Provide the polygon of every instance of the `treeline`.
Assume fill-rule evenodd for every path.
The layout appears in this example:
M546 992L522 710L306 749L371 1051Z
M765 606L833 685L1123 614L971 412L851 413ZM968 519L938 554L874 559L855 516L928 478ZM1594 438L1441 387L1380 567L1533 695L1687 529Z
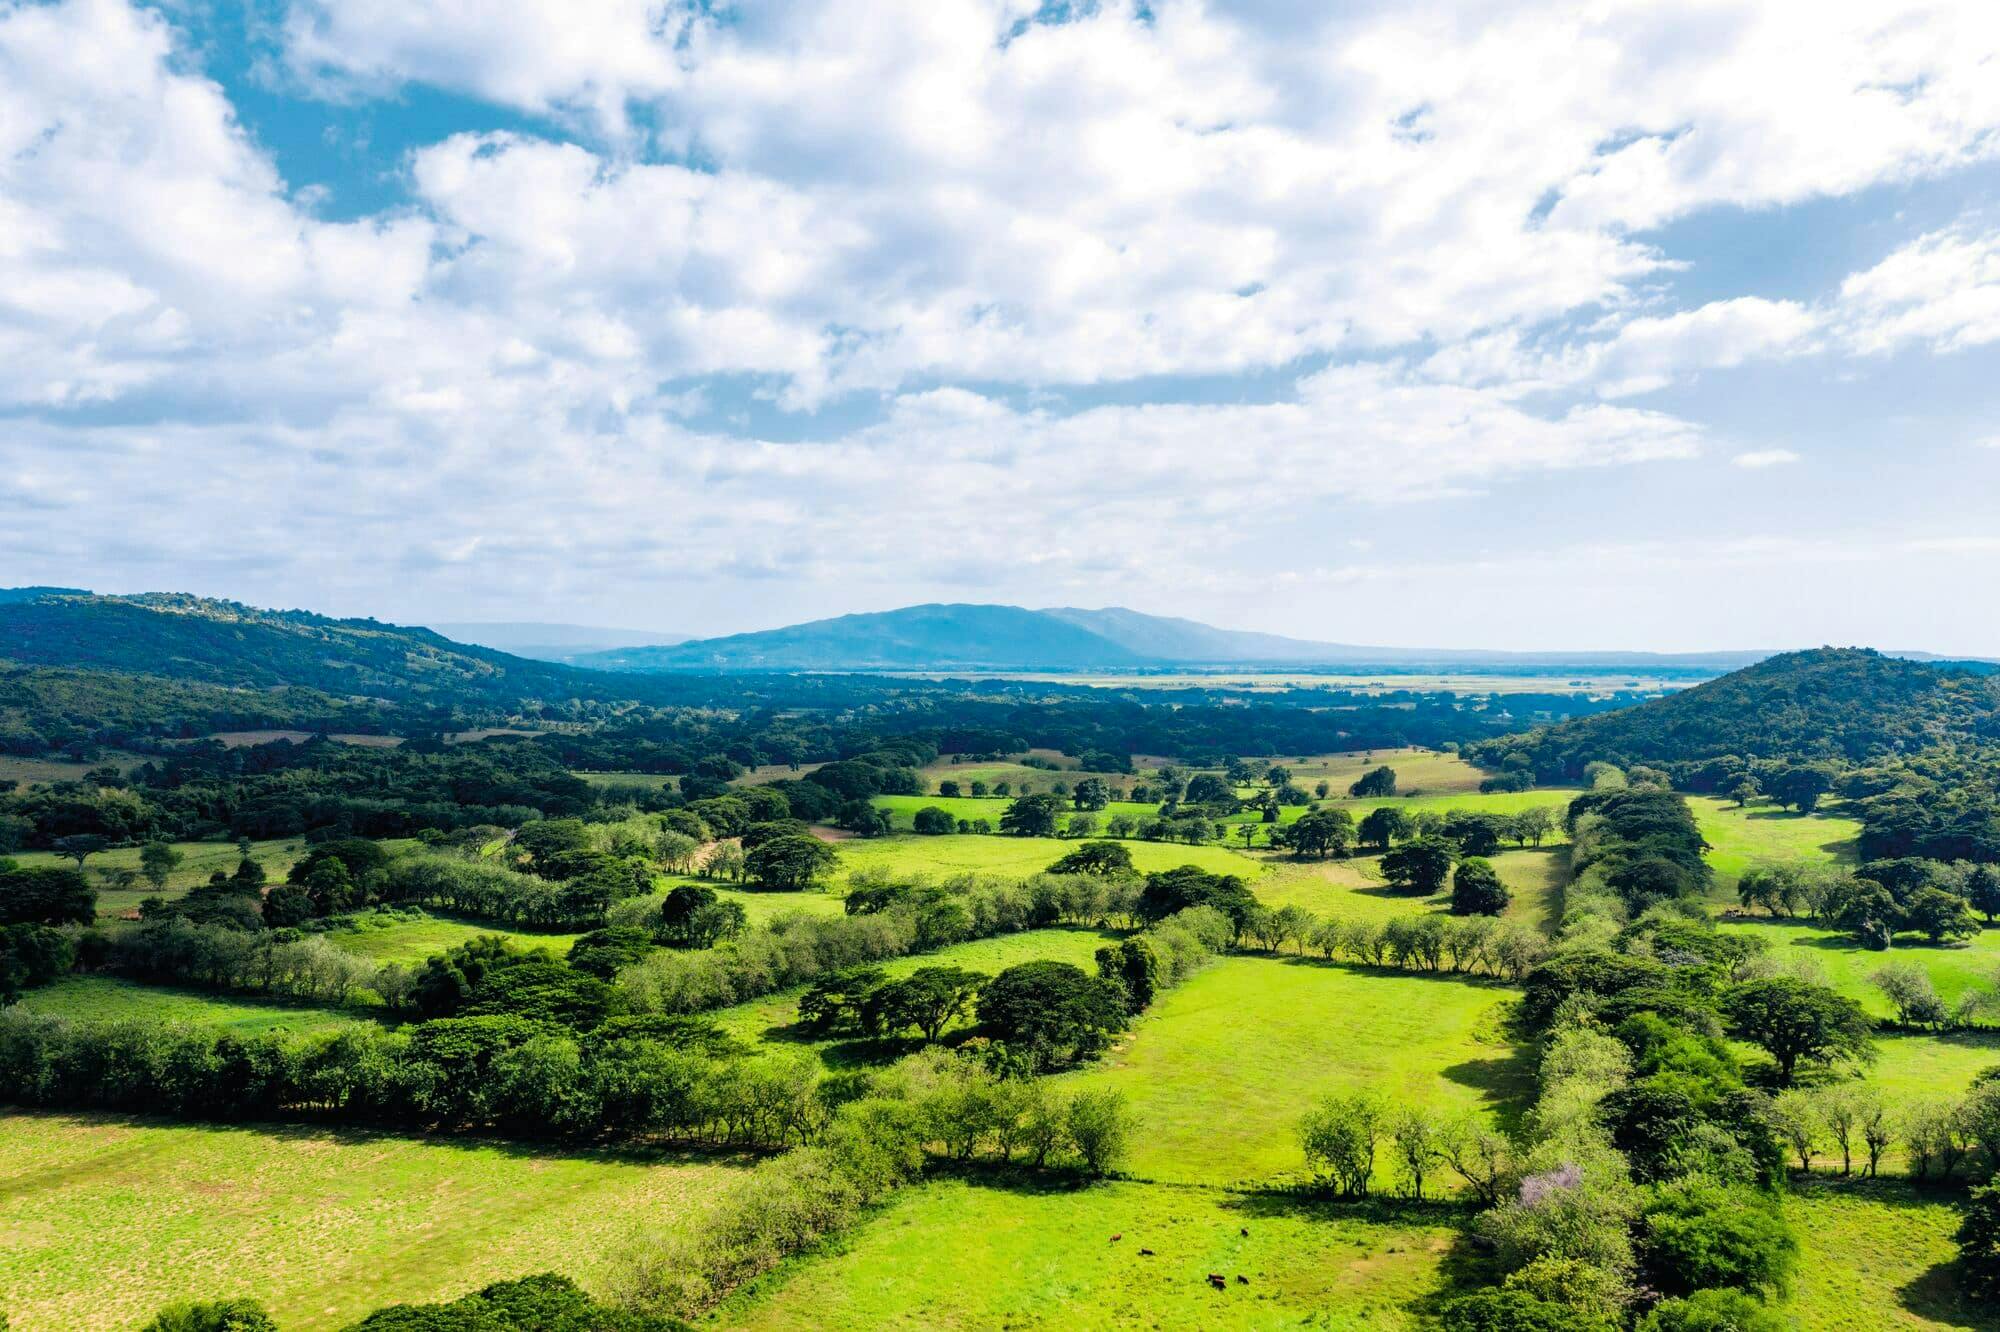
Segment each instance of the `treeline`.
M1493 1205L1477 1222L1507 1275L1498 1286L1448 1302L1442 1314L1446 1328L1605 1329L1643 1321L1645 1329L1783 1326L1765 1302L1785 1290L1800 1248L1782 1210L1785 1150L1772 1100L1746 1076L1729 1039L1756 1044L1771 1056L1773 1079L1788 1087L1800 1069L1868 1059L1873 1025L1852 1000L1762 965L1758 941L1716 931L1702 903L1701 840L1681 797L1653 789L1581 796L1570 809L1575 869L1557 947L1527 978L1520 1018L1540 1045L1540 1094L1521 1144L1494 1169Z
M617 1308L593 1299L567 1278L550 1273L490 1284L475 1292L447 1302L420 1305L400 1304L379 1309L348 1327L344 1332L681 1332L689 1326L681 1320ZM280 1326L254 1299L242 1298L177 1302L164 1308L140 1332L281 1332Z

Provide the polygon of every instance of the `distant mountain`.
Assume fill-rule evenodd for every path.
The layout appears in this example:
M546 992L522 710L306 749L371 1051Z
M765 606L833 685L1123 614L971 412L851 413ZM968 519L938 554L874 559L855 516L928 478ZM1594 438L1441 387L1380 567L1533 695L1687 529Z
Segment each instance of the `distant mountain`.
M771 630L655 647L638 646L566 658L576 665L623 671L1065 670L1256 666L1315 666L1342 669L1441 669L1675 671L1704 674L1733 669L1764 657L1764 653L1655 654L1624 652L1519 653L1460 649L1389 648L1309 641L1262 633L1225 630L1187 619L1153 616L1121 608L1032 610L1000 605L929 604L885 612L849 615Z
M303 687L337 697L363 696L388 699L517 699L542 693L569 696L573 685L565 668L451 641L427 629L396 626L369 619L336 619L300 611L274 611L180 594L150 594L116 597L55 591L30 598L0 600L0 658L32 666L79 667L253 689Z
M1542 776L1578 776L1587 762L1697 763L1729 755L1746 758L1865 760L1952 744L2000 741L2000 680L1986 665L1919 662L1856 648L1823 648L1779 655L1706 683L1627 709L1561 723L1523 736L1483 742L1470 752L1491 765L1510 754L1524 753Z
M637 646L662 646L685 642L689 635L554 623L518 622L462 622L431 624L430 628L452 641L491 648L525 658L567 663L585 655Z
M708 670L717 671L1035 669L1080 669L1139 666L1150 659L1100 634L1046 613L999 605L928 604L887 612L846 615L772 630L692 641L666 647L638 647L580 657L576 664L597 668L636 671Z

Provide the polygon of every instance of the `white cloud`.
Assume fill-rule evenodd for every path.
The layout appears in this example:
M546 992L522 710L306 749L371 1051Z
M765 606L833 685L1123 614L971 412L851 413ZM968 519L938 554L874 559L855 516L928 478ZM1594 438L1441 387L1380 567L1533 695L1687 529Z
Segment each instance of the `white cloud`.
M1840 301L1847 341L1861 353L1884 353L1914 343L1947 354L2000 340L2000 231L1979 232L1961 227L1924 235L1867 270L1848 277L1841 286Z
M1021 568L1055 580L1264 578L1256 531L1271 519L1333 527L1340 507L1477 493L1548 473L1671 461L1701 452L1699 424L1619 400L1711 371L1838 346L1966 347L1991 337L1994 240L1967 230L1925 236L1822 303L1742 295L1675 310L1652 285L1670 264L1637 230L1717 204L1760 207L1953 169L2000 144L2000 93L1980 60L2000 45L1992 6L1786 3L1495 8L1481 3L1298 9L1110 4L1049 24L1024 0L773 4L727 13L667 4L295 2L283 30L290 70L323 95L366 99L421 81L561 120L579 142L501 132L452 135L408 155L408 205L348 223L321 221L322 199L290 188L160 12L109 0L0 3L0 404L18 415L0 441L6 513L44 516L0 525L0 558L130 569L299 570L318 587L532 588L537 597L595 594L608 578L854 580L924 552L923 576L969 583ZM864 408L763 438L694 428L745 383L797 410L855 391ZM1182 381L1257 375L1244 403Z
M1731 461L1734 466L1749 469L1762 469L1801 462L1801 455L1789 449L1773 448L1741 452L1732 457Z

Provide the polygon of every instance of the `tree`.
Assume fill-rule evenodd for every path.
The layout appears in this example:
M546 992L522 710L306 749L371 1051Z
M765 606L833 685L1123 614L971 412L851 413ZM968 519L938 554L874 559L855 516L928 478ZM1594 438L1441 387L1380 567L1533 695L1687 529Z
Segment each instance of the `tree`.
M1507 828L1506 821L1497 816L1472 812L1454 811L1447 816L1440 835L1456 844L1461 855L1474 856L1487 856L1499 851L1501 838Z
M1496 916L1504 914L1511 900L1509 891L1489 861L1476 857L1460 862L1453 876L1452 913L1456 915L1473 915Z
M1443 891L1456 856L1450 842L1434 836L1421 836L1383 854L1380 864L1385 879L1395 891L1428 896Z
M109 839L102 835L93 833L82 833L54 838L52 845L59 855L76 860L78 870L82 869L88 856L95 854L109 847Z
M837 854L831 846L810 835L785 835L761 844L745 857L745 869L752 879L767 889L796 891L810 888L837 863Z
M1112 1033L1124 1029L1126 994L1120 985L1088 974L1072 964L1048 960L1038 960L1006 968L985 985L978 999L979 1022L997 1039L1022 1048L1037 1069L1057 1067L1093 1056L1103 1049Z
M670 890L660 908L657 934L661 942L679 949L702 949L711 947L722 939L736 937L746 926L746 912L740 902L722 900L713 888L698 884L681 884Z
M1539 848L1556 826L1556 819L1548 807L1537 806L1519 811L1508 819L1508 835L1515 840L1517 845L1531 844Z
M1988 1303L2000 1301L2000 1185L1989 1184L1971 1190L1964 1204L1962 1219L1955 1236L1960 1252L1962 1280L1967 1290L1977 1298Z
M1407 1105L1396 1115L1391 1127L1391 1140L1411 1198L1416 1201L1423 1201L1426 1180L1443 1158L1444 1127L1434 1114L1421 1105Z
M869 998L868 1009L875 1019L868 1025L887 1034L908 1027L916 1027L927 1043L934 1043L951 1022L962 1015L987 979L987 975L952 966L932 966L919 969L906 978L880 986Z
M1872 1023L1858 1004L1826 987L1788 976L1775 976L1744 982L1726 992L1722 1007L1732 1035L1755 1043L1775 1059L1781 1084L1790 1085L1799 1062L1826 1064L1845 1061L1866 1061L1873 1058Z
M1324 859L1329 856L1344 857L1351 848L1356 828L1351 815L1345 809L1322 809L1306 813L1283 831L1284 842L1298 858Z
M1390 806L1380 806L1363 817L1358 826L1358 833L1362 842L1375 846L1379 850L1386 851L1395 839L1408 836L1411 830L1410 822L1402 811Z
M1788 1332L1792 1325L1786 1317L1746 1292L1727 1288L1697 1291L1686 1298L1669 1298L1658 1303L1639 1325L1639 1332Z
M1393 797L1397 792L1397 775L1391 766L1383 765L1366 772L1349 786L1349 796L1356 798L1380 798Z
M1210 773L1200 773L1190 779L1186 786L1185 801L1190 804L1205 805L1221 805L1233 808L1238 803L1234 790L1224 778Z
M1222 911L1240 931L1257 901L1239 876L1213 874L1191 864L1146 875L1137 907L1139 916L1150 923L1159 921L1189 907L1208 906Z
M1769 794L1782 805L1794 808L1801 814L1813 813L1821 798L1833 790L1833 775L1824 768L1810 764L1787 768L1772 778L1768 788Z
M1342 1197L1355 1198L1367 1196L1374 1169L1377 1142L1387 1116L1382 1106L1371 1093L1327 1096L1300 1121L1299 1134L1308 1168Z
M922 835L930 836L952 834L956 829L956 821L949 811L937 806L926 806L915 811L912 820L913 831Z
M169 844L161 841L151 841L143 845L140 852L140 862L141 874L159 890L164 890L172 873L183 863L184 855Z
M80 870L57 867L12 867L11 861L0 861L0 925L27 924L90 924L95 920L97 895Z
M1129 849L1120 843L1113 841L1090 841L1080 845L1050 865L1048 872L1054 874L1090 874L1102 876L1124 876L1134 872L1133 860Z
M1141 1012L1151 1004L1157 989L1159 965L1158 957L1144 935L1135 935L1119 942L1099 948L1095 953L1099 977L1119 984L1126 993L1129 1010L1134 1013Z
M2000 865L1981 863L1972 867L1965 881L1966 895L1971 906L1985 917L1986 922L1990 925L2000 913Z
M1088 1172L1101 1177L1116 1169L1126 1157L1136 1124L1123 1093L1114 1088L1095 1091L1079 1091L1070 1100L1066 1121L1069 1139L1075 1144Z
M1913 962L1896 962L1878 969L1870 978L1895 1007L1899 1024L1922 1029L1939 1030L1949 1024L1952 1016L1936 989L1927 970Z
M1131 815L1121 813L1110 816L1104 829L1108 836L1121 839L1131 837L1137 828L1137 822Z
M1077 782L1071 793L1071 800L1074 808L1080 811L1101 811L1111 802L1111 792L1107 783L1100 778L1086 777Z
M1659 1287L1677 1295L1718 1286L1760 1291L1782 1289L1796 1261L1799 1243L1771 1200L1747 1189L1725 1187L1696 1175L1663 1186L1643 1208L1640 1248L1647 1270Z
M1063 806L1062 798L1049 794L1030 796L1022 796L1013 800L1002 814L999 823L1001 832L1015 836L1052 837L1056 835Z
M1754 776L1746 775L1730 785L1725 794L1740 808L1745 807L1750 801L1759 797L1763 794L1762 788Z
M1924 888L1913 894L1903 905L1903 922L1905 927L1925 934L1933 944L1974 937L1980 933L1980 925L1965 897L1936 888Z
M1279 788L1289 783L1291 778L1291 771L1288 767L1278 764L1273 764L1265 771L1264 780L1273 788Z

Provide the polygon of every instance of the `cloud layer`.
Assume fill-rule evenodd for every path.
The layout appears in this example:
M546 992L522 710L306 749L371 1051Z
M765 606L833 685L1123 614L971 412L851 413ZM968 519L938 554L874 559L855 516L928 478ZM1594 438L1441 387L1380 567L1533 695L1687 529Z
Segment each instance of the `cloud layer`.
M1672 294L1691 260L1661 244L1659 228L1720 210L1775 210L1979 170L2000 150L2000 13L1989 4L1623 3L1501 11L1473 0L1355 7L1097 5L1052 22L1030 3L671 5L294 0L262 77L297 102L382 102L415 85L441 89L561 128L541 135L496 127L424 141L398 164L406 202L354 221L329 221L280 170L169 17L116 0L0 4L0 453L7 563L123 585L251 583L412 614L424 586L469 614L520 605L549 618L638 589L889 586L1021 595L1073 587L1142 600L1196 587L1226 604L1269 582L1256 529L1334 526L1359 506L1434 504L1543 477L1597 475L1717 454L1749 468L1800 456L1787 444L1730 438L1685 403L1641 400L1748 367L1969 355L2000 339L2000 226L1974 215L1879 242L1868 264L1808 297L1749 291L1685 303Z

